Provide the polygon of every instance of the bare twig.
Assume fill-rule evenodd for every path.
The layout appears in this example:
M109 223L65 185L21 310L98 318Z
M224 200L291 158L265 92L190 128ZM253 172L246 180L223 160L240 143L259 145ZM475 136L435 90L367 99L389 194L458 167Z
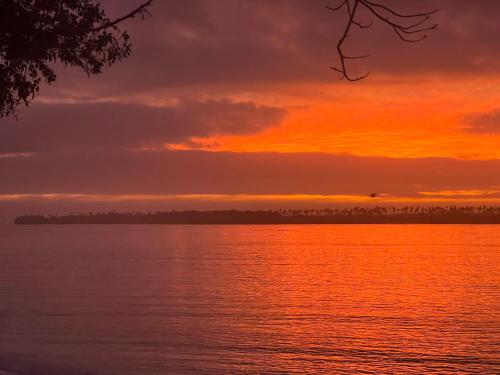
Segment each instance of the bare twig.
M353 6L351 7L349 0L345 0L341 5L335 8L328 8L333 10L337 10L345 6L348 14L348 22L344 30L344 32L337 44L337 49L340 59L341 67L332 67L330 68L342 74L341 79L346 79L349 81L357 81L363 79L367 77L369 73L365 74L366 75L356 77L350 76L347 70L346 63L347 59L363 58L367 56L349 56L345 55L342 48L345 41L349 37L349 32L353 24L355 24L354 17L358 8L359 0L355 0Z
M150 15L147 8L152 5L153 0L148 0L127 14L112 21L110 21L100 26L93 29L91 30L94 31L98 31L110 28L116 28L117 25L127 19L133 18L139 15L142 17L146 14Z
M342 8L346 8L348 15L348 20L343 33L337 44L337 50L340 61L340 67L332 67L330 68L342 74L341 79L345 79L349 81L358 81L367 77L369 73L359 76L351 76L348 71L347 67L346 60L351 59L359 59L368 57L370 55L353 56L349 56L344 53L344 44L349 35L352 25L354 25L362 29L370 28L375 21L371 21L368 25L355 20L361 5L373 16L391 27L395 33L402 41L411 43L418 42L429 36L424 32L436 29L437 24L425 26L426 22L430 20L431 16L439 10L406 14L398 12L385 5L379 3L372 0L345 0L336 7L327 6L326 8L333 11L337 11ZM415 21L409 24L405 20L413 19Z

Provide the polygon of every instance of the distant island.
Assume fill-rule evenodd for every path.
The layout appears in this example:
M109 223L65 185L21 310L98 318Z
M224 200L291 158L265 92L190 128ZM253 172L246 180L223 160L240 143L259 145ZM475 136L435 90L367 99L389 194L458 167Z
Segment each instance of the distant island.
M358 207L315 210L226 210L204 211L168 211L149 213L120 213L116 212L96 213L74 213L60 216L54 215L27 215L18 217L14 220L14 224L25 225L48 224L397 224L500 224L500 207L494 206L476 206L458 207L454 206L436 207L380 207Z

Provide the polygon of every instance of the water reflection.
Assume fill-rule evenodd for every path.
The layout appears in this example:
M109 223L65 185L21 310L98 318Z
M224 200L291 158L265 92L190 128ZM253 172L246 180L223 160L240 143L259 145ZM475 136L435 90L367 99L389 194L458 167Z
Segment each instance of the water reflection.
M245 372L257 373L269 371L310 373L355 372L381 373L394 372L493 372L500 368L500 354L497 348L500 337L500 233L497 226L367 225L305 226L132 226L0 227L0 366L58 366L66 371L139 374Z

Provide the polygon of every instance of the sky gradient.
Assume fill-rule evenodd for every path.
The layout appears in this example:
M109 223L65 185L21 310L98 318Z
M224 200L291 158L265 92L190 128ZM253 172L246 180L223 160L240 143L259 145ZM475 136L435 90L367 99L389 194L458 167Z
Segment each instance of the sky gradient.
M347 19L324 8L337 3L329 0L170 0L154 2L151 19L127 21L133 44L133 56L91 79L78 70L59 68L57 83L43 89L31 107L21 109L17 118L0 119L0 219L30 212L65 212L69 210L133 209L310 207L349 204L500 204L500 2L485 0L386 1L401 11L441 9L434 17L439 26L423 43L403 44L386 26L376 23L372 29L355 31L348 42L349 53L371 53L371 57L352 64L353 72L372 72L367 79L353 84L338 80L338 74L329 68L338 64L335 45ZM104 1L110 15L118 15L133 7L138 1ZM374 200L366 198L372 191L386 194Z

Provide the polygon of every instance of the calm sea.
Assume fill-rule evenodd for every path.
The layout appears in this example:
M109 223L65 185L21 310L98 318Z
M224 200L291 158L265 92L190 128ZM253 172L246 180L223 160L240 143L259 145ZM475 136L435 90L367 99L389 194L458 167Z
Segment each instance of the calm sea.
M435 225L384 225L156 226L90 226L0 226L0 369L29 374L220 374L300 373L314 374L371 373L500 373L500 226Z

